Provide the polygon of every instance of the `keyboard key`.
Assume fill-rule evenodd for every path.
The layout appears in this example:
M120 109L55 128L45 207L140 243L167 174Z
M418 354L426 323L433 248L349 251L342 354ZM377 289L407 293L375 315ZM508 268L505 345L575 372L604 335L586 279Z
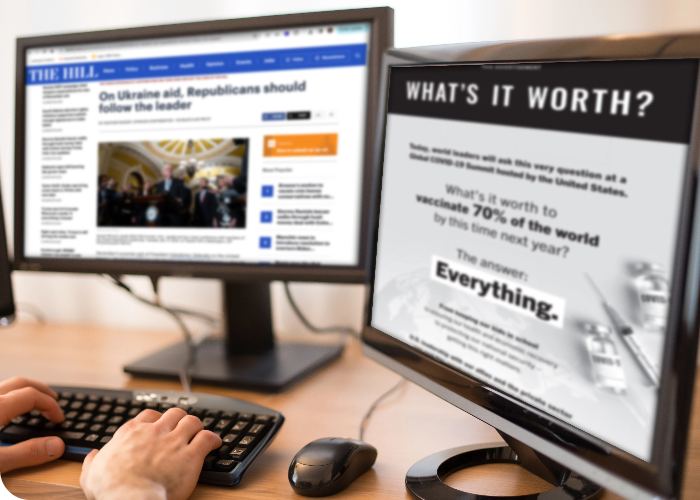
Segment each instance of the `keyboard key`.
M93 402L88 402L83 408L83 410L89 412L94 412L97 407L97 404Z
M238 418L241 421L249 421L253 420L254 416L253 414L247 413L241 413Z
M265 424L270 423L270 422L272 419L272 417L268 415L258 415L257 417L256 415L255 422L257 423L261 423Z
M217 455L220 457L224 458L228 456L232 449L232 446L227 445L223 445L217 450Z
M79 393L74 395L74 399L80 401L85 401L87 397L85 394Z
M190 414L195 416L202 420L205 418L207 410L203 409L199 409L195 408L191 410L190 409Z
M94 415L93 413L89 412L85 412L80 415L78 419L80 421L87 421L92 419Z
M106 421L108 417L108 415L104 414L98 414L98 415L94 417L93 422L98 423L102 423Z
M220 415L220 418L224 419L231 420L231 421L236 420L238 414L237 413L225 412Z
M218 459L219 458L215 455L210 455L205 458L202 471L209 471L213 469L214 464Z
M60 397L64 399L68 399L69 400L73 398L73 394L69 392L62 392L61 394L60 392Z
M228 472L232 471L238 464L239 462L229 459L222 459L215 462L214 467L217 470Z
M228 435L224 436L222 440L224 444L233 444L239 436L238 434L226 434Z
M65 414L66 421L67 420L72 420L78 417L78 412L76 411L71 411Z
M133 400L130 402L130 406L133 408L139 408L139 409L143 408L144 404L143 402L135 400Z
M43 425L44 430L50 431L56 429L58 426L58 424L54 422L49 422L51 421L47 422Z
M238 421L231 429L231 431L236 432L241 432L248 426L249 422L243 421Z
M90 395L89 394L88 399L89 402L98 403L102 400L101 399L99 396L94 395Z
M130 402L131 401L123 398L119 398L116 400L116 404L120 406L125 406L129 405Z
M60 426L62 429L66 430L72 427L74 423L74 422L69 420L65 420Z
M251 445L255 440L255 436L245 436L245 437L241 439L237 445L237 446L242 447L247 447Z
M102 400L103 403L108 404L113 404L115 400L114 399L113 397L103 397Z
M144 405L146 409L151 409L158 410L159 405L158 404L158 403L153 402L149 402Z
M76 431L82 431L86 429L88 425L88 423L86 422L80 422L76 424L75 425L73 429Z
M229 427L231 423L231 420L221 420L214 426L214 430L222 431Z
M26 421L26 418L22 416L17 416L19 417L16 417L10 422L17 425L20 425Z
M90 434L84 439L89 442L94 442L98 440L100 436L97 434Z
M210 410L206 412L206 417L214 418L215 419L219 418L219 417L221 413L220 411Z
M98 433L102 431L103 427L103 425L98 424L94 424L90 426L89 430L94 433Z
M243 459L245 455L247 455L248 450L249 449L245 448L236 447L231 451L229 456L233 459L235 459L239 460Z
M137 416L143 410L140 408L132 408L128 411L127 415L129 418L133 418Z
M265 426L264 424L254 424L247 432L247 434L255 435L259 435L264 430Z
M71 403L70 402L69 409L74 410L78 410L82 408L84 403L81 401L75 401Z
M40 418L32 418L28 420L25 425L29 427L35 427L39 426L42 422L42 419Z
M112 416L108 421L109 424L115 424L117 425L122 423L124 419L123 417L119 416Z
M40 417L41 415L41 414L37 409L30 411L30 416L33 417Z
M112 410L113 406L110 404L104 404L100 405L97 411L100 413L110 413Z
M112 425L105 429L104 433L108 435L112 435L118 430L118 426Z
M208 417L203 419L202 422L204 429L205 429L209 430L214 423L215 422L215 418L211 417Z
M60 399L58 402L59 406L63 409L67 407L70 403L71 402L67 399Z
M109 442L112 438L111 436L105 436L100 439L100 443L101 443L105 444Z
M160 406L159 410L162 412L168 411L167 410L175 407L175 405L170 403L161 403Z
M114 415L122 415L126 413L127 412L127 408L124 406L116 406L113 411Z

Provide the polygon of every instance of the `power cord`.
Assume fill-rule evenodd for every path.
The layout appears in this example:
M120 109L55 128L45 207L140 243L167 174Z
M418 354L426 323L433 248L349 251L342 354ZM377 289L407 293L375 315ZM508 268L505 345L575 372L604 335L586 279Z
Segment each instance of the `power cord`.
M313 333L317 334L340 333L352 336L356 338L360 338L360 334L351 327L341 326L335 326L319 328L311 324L298 307L290 291L288 282L284 281L283 283L286 296L290 305L298 318L307 329Z
M394 393L398 391L406 384L407 380L402 377L397 384L393 386L388 390L377 398L364 416L361 422L359 436L359 441L364 441L364 433L371 417L374 412L381 403L387 398Z
M191 382L190 369L193 362L196 357L197 349L206 339L210 337L216 324L216 320L212 317L199 312L178 308L169 307L165 306L161 303L158 286L158 279L151 276L151 280L156 300L152 301L138 295L116 275L101 275L106 278L111 279L112 283L128 292L128 293L142 303L161 309L170 315L176 322L182 331L187 347L187 354L179 370L179 378L185 392L191 392ZM208 333L196 341L180 316L193 316L210 323L211 329Z

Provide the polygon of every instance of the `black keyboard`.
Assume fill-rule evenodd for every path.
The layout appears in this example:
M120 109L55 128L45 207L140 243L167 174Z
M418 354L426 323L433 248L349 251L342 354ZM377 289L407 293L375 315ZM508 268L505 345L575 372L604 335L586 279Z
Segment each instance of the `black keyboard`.
M199 418L206 429L222 437L223 445L206 456L199 480L203 483L226 486L236 485L250 465L270 443L284 422L284 416L279 412L241 400L208 394L158 390L112 390L71 387L52 387L59 395L58 404L62 407L66 420L59 424L48 421L35 410L14 419L11 423L0 430L0 445L9 445L37 437L58 436L65 442L66 448L62 458L81 462L92 449L100 449L108 442L119 427L145 409L152 409L162 413L173 407L178 407Z

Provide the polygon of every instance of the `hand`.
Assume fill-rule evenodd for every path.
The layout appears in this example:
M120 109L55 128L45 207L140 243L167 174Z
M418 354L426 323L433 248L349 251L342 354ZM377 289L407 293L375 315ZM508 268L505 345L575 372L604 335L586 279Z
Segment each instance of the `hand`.
M58 395L44 384L19 377L15 377L0 383L0 427L7 425L16 417L35 409L39 411L44 417L54 422L59 423L64 421L64 415L56 400ZM65 445L59 437L34 438L11 446L0 448L0 474L19 468L42 464L57 459L64 453Z
M222 445L221 438L209 431L204 431L201 421L196 417L187 415L181 408L171 408L162 415L154 410L147 409L118 429L112 440L99 451L95 450L86 457L79 483L89 500L129 499L134 500L149 499L186 500L195 488L206 454Z

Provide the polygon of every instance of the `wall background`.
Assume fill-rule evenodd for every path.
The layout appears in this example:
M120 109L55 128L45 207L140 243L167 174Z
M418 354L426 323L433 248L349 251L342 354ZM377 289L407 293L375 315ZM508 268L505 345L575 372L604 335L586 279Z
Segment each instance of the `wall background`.
M11 241L13 232L14 108L15 37L219 19L389 5L395 9L395 47L401 47L481 41L700 30L700 3L695 0L489 0L355 0L259 0L255 1L227 0L122 0L115 2L80 0L0 0L0 174L7 230ZM21 319L27 311L40 310L49 322L96 324L110 327L173 330L177 327L159 312L138 303L102 278L85 275L16 272L14 276L15 292ZM317 325L346 324L360 329L365 287L354 285L295 284L292 289L303 311ZM218 280L166 278L161 283L162 298L166 304L186 306L221 316L221 286ZM287 304L280 283L273 285L273 318L278 335L302 332L303 328ZM139 293L150 295L150 283L144 277L130 277L126 280Z

